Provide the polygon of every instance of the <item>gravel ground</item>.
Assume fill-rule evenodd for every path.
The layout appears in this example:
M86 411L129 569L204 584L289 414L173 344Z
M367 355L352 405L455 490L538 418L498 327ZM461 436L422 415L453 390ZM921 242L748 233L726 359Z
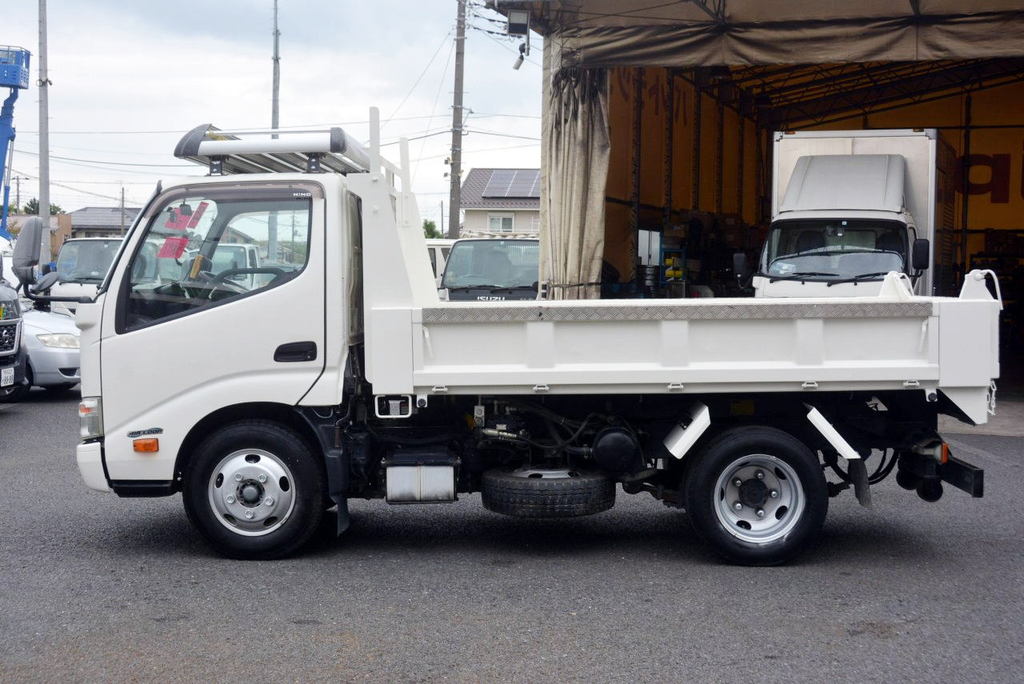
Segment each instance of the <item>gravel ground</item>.
M485 512L475 494L450 505L393 508L379 502L353 502L353 530L335 540L329 519L312 548L300 557L276 562L232 562L213 555L189 526L179 499L124 499L85 490L73 461L77 435L76 396L35 393L23 404L0 406L0 469L6 517L0 547L0 681L54 680L259 679L411 680L764 681L1016 681L1024 666L1024 518L1014 504L1024 484L1020 438L957 434L952 442L959 456L986 469L986 498L978 501L950 488L940 503L927 504L888 481L874 490L875 509L861 509L849 493L833 501L821 544L795 562L779 569L722 566L695 537L684 515L649 498L623 495L614 510L588 518L558 522L516 520Z

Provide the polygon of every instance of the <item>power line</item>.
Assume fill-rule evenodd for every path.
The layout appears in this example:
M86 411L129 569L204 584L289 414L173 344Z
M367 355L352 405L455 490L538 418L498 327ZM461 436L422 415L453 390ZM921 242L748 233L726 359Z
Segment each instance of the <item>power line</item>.
M529 136L525 136L485 130L483 129L474 129L468 133L483 135L528 140L540 142L541 138Z
M81 194L119 201L121 200L121 198L102 194L76 188L51 179L50 184ZM16 172L22 174L32 179L39 180L40 177L20 170Z
M422 79L429 69L445 44L453 31L450 30L444 37L427 64L417 78L410 89L401 102L387 119L381 125L382 129L389 123L405 104L418 86Z
M82 130L56 131L49 131L49 135L168 135L172 134L181 135L185 132L183 128L170 130L128 130L106 131ZM368 125L370 120L339 121L301 124L287 126L279 126L279 130L297 130L339 126ZM537 115L488 113L474 115L478 118L504 117L515 118L541 118ZM404 121L410 121L436 118L437 115L424 115L393 117L389 120L393 122ZM25 130L18 128L18 135L38 135L38 131ZM236 126L233 128L244 129L260 129L259 125L254 126ZM161 154L159 153L131 153L135 154ZM65 147L62 149L86 149ZM102 151L91 149L87 151Z
M183 164L150 164L97 160L83 159L50 155L51 159L66 161L95 164L103 164L117 166L141 167L154 168L195 168L191 165ZM39 153L17 149L16 147L15 151L22 154L28 154L34 156L39 156Z
M431 116L427 123L426 129L424 133L428 132L435 117L438 102L445 83L448 71L455 48L455 41L450 44L450 48L443 72L439 80L437 89L431 110ZM415 186L415 180L419 170L419 166L413 171L412 182ZM426 139L421 143L420 154L422 156L426 146Z
M482 31L483 35L503 48L518 55L522 54L513 47L499 40L495 37L489 31L485 32L481 29L477 29ZM543 66L539 63L527 58L524 55L524 61L535 66L540 67Z

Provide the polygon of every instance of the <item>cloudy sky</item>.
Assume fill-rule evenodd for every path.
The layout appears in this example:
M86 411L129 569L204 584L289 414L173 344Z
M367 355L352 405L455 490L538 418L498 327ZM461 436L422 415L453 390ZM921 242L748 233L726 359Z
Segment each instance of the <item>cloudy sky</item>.
M51 199L65 210L115 204L124 186L128 205L140 206L161 177L204 173L199 167L183 165L170 154L182 133L203 122L226 128L270 127L272 0L141 0L48 0L50 101ZM384 140L438 134L411 143L415 187L424 217L437 220L448 197L445 160L448 155L454 59L456 0L280 0L281 60L281 127L340 124L360 140L368 138L367 108L378 105L386 122ZM539 166L540 50L536 35L531 56L519 71L512 70L519 43L484 31L503 31L493 12L473 9L466 47L465 106L471 109L464 146L464 168ZM13 168L21 177L21 203L38 194L38 92L34 85L22 93L15 108L16 141ZM37 2L4 3L0 43L22 46L33 52L32 81L37 78L38 27Z

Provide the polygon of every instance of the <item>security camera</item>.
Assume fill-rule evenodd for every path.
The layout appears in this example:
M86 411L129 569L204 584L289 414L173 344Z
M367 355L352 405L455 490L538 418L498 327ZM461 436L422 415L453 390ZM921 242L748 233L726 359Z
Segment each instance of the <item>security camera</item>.
M519 70L523 64L525 60L525 56L528 52L528 48L526 43L524 43L519 46L519 55L516 60L513 66L513 70Z

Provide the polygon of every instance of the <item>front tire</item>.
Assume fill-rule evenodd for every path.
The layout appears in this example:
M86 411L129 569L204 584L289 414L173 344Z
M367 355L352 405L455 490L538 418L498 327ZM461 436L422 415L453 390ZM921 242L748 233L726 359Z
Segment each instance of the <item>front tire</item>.
M214 549L225 556L243 559L275 559L294 553L312 537L320 523L324 512L324 476L309 447L299 434L285 426L272 422L255 420L235 423L220 429L205 440L194 453L184 473L183 494L184 506L190 520Z
M790 560L817 537L823 525L828 505L828 493L823 471L815 453L788 433L771 427L750 426L731 429L714 438L695 458L685 482L688 513L697 532L713 546L715 551L731 562L747 565L776 565Z

